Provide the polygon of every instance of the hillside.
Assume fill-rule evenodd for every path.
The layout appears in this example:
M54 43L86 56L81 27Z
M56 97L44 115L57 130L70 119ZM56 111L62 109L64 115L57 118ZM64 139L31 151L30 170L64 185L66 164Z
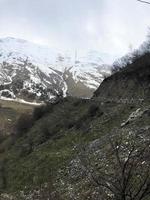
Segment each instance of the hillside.
M133 100L138 101L143 99L144 100L148 100L150 96L150 53L145 53L145 54L136 59L132 64L128 64L125 68L120 69L118 72L111 76L105 79L101 85L99 87L94 94L94 97L103 99L115 101L120 100L127 100L131 101Z
M115 74L104 80L92 99L80 99L71 97L61 98L56 102L34 111L32 122L28 117L23 119L27 122L30 122L31 126L24 127L20 127L21 132L17 132L15 136L11 136L0 142L3 148L0 152L0 180L1 200L7 200L13 199L15 200L26 199L49 200L69 200L73 199L84 200L97 200L101 199L110 200L149 200L150 189L149 184L150 177L149 170L150 165L149 158L149 153L150 109L148 92L143 93L143 89L148 88L150 81L147 77L149 70L149 65L147 61L150 56L146 54L132 64L124 68ZM137 99L142 97L145 101L130 101L131 97ZM137 78L140 74L142 77L138 83ZM118 101L125 98L129 99L129 101ZM115 87L119 78L120 84ZM143 59L145 64L140 64ZM117 101L112 100L114 97ZM141 83L143 87L140 87Z
M36 105L33 105L21 103L13 101L10 101L0 100L0 135L5 137L6 136L12 134L14 130L13 129L16 122L16 121L22 113L32 113L33 110Z
M0 40L0 96L14 99L18 98L30 101L36 100L41 101L46 99L50 99L59 94L63 95L64 97L69 94L69 95L79 97L91 97L93 93L97 88L104 78L106 76L110 74L110 66L105 64L98 52L93 51L87 52L87 54L81 56L76 54L74 55L70 52L62 52L59 50L50 48L45 46L41 46L21 39L11 38L4 38ZM108 59L109 61L109 54Z

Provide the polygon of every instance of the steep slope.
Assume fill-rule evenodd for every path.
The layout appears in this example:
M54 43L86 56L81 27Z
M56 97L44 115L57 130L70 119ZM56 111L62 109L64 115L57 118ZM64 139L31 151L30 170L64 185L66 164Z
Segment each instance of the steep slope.
M0 152L0 178L1 200L8 200L12 199L19 200L35 199L40 200L73 200L71 199L85 200L89 199L94 200L103 199L107 200L122 199L136 199L149 200L149 196L150 188L149 184L150 176L149 170L150 164L149 157L150 147L149 143L150 139L150 108L148 92L143 93L143 88L149 88L149 80L147 76L149 73L149 56L145 55L140 58L133 64L128 66L104 81L92 99L79 99L67 97L58 101L54 104L50 104L34 113L35 120L27 130L15 135L8 138L4 141L1 141L2 148ZM110 101L114 96L117 100L121 98L144 98L145 101L127 101L123 102L119 101ZM115 84L119 76L121 82L127 75L127 80L121 84L116 89ZM138 76L142 76L143 87L140 87L140 83L136 81ZM111 96L107 93L106 85L112 92ZM135 83L138 87L132 93L132 88ZM141 58L144 61L145 65L141 64ZM124 83L127 87L123 87ZM102 100L106 97L106 101ZM29 121L28 118L24 119Z
M95 91L93 99L94 98L99 98L102 100L110 100L115 101L124 100L133 101L144 100L148 100L150 96L150 53L145 53L147 54L142 55L138 58L131 64L129 64L125 67L119 70L118 72L111 76L105 79L98 89Z
M90 97L95 89L97 88L102 81L104 77L110 74L110 66L104 65L102 61L97 52L90 52L85 56L81 57L73 56L69 53L63 53L58 50L52 50L49 48L44 46L40 46L20 39L10 38L5 38L0 40L0 74L1 92L1 96L13 98L21 98L33 100L33 99L37 99L41 100L51 98L56 95L61 93L64 96L69 95L85 97Z

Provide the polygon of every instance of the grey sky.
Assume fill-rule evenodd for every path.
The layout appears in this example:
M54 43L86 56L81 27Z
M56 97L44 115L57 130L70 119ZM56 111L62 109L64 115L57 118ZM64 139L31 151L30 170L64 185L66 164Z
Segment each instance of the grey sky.
M129 50L129 46L137 47L145 39L150 21L150 5L142 4L134 0L0 0L0 6L1 10L0 15L0 37L8 37L8 36L26 39L41 44L46 44L51 47L68 50L78 49L86 50L90 49L113 54L124 54Z

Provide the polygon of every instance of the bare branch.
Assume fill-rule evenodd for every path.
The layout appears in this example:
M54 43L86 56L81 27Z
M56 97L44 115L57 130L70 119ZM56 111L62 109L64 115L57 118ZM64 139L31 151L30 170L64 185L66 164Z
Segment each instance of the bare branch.
M141 0L136 0L142 3L150 4L150 2Z

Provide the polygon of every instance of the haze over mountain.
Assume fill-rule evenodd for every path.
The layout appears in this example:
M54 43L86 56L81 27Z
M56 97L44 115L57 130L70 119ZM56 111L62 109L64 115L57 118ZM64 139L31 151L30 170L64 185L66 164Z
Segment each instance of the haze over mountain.
M71 52L62 52L56 49L52 49L48 47L32 43L25 40L8 37L0 39L0 81L1 85L0 89L0 93L2 97L17 98L22 98L28 100L36 100L34 99L42 100L50 98L60 93L64 96L69 95L84 97L90 97L102 81L104 77L110 75L110 66L105 64L104 61L107 57L108 63L112 60L111 56L104 54L100 54L96 51L88 51L87 54L79 56L77 50L73 56Z
M127 0L123 1L119 0L111 1L113 0L94 0L94 2L90 0L78 0L74 1L66 0L37 0L1 0L0 3L1 10L0 15L0 37L10 37L21 38L41 44L46 44L53 48L57 48L71 50L80 49L78 50L84 51L93 49L102 52L122 56L129 51L129 46L136 48L144 41L147 33L147 28L149 25L150 12L149 11L149 6L142 4L135 0Z

